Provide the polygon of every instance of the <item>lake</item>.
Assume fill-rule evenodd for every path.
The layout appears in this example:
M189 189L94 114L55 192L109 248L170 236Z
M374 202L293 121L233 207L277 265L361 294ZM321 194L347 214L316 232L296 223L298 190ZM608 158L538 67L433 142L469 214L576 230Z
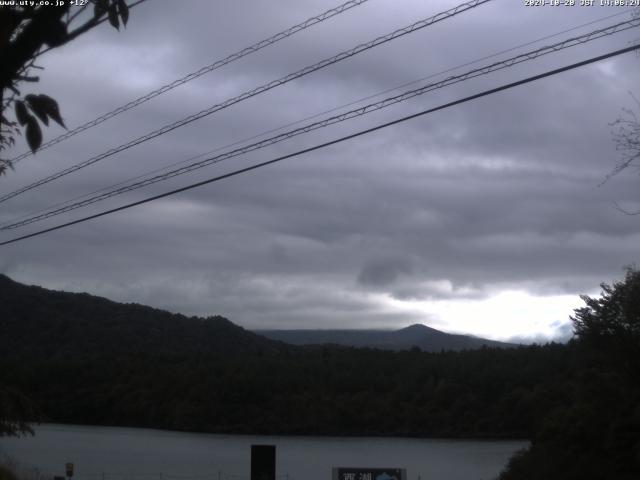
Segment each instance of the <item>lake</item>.
M201 434L144 429L44 424L37 427L35 438L0 438L0 455L4 454L19 462L18 468L27 472L37 469L49 478L55 475L64 475L65 462L75 463L74 480L248 480L250 473L250 445L255 444L276 444L277 472L278 480L331 480L331 467L401 467L407 469L407 480L453 480L492 479L500 472L514 452L526 446L526 441L493 441L393 438L293 437Z

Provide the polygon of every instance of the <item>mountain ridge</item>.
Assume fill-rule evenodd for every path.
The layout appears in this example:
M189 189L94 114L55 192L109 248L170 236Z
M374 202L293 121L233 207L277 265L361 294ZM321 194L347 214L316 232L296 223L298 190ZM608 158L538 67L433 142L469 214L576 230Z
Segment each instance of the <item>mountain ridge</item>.
M446 333L423 324L414 324L397 330L367 329L289 329L285 330L275 329L270 330L264 329L252 330L256 333L267 338L298 346L311 345L333 345L360 348L374 348L397 351L410 349L416 347L425 352L438 352L444 350L452 350L456 351L481 348L484 346L492 348L512 348L518 345L467 335Z
M24 285L0 274L0 351L6 356L21 357L25 355L41 358L59 358L82 357L91 355L146 354L190 355L195 354L223 355L276 352L287 346L252 333L221 316L201 317L191 317L135 303L121 303L86 293L73 293L46 289L41 287Z
M9 356L19 357L25 355L44 358L79 357L104 354L109 355L130 353L184 355L198 354L221 355L272 353L305 345L328 345L341 347L370 348L394 351L407 350L416 347L425 352L456 351L489 347L512 347L516 345L463 335L449 334L422 324L416 324L397 330L349 329L337 330L248 330L219 315L207 317L187 316L135 303L122 303L86 293L74 293L47 289L38 286L21 284L0 273L0 350Z

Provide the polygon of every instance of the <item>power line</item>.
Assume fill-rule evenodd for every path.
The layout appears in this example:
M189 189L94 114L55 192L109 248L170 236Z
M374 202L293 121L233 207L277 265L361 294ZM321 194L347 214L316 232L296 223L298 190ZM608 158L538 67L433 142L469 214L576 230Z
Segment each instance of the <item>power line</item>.
M235 104L333 64L403 36L414 32L438 22L442 21L491 1L492 0L471 0L453 8L417 22L340 53L334 56L251 90L168 125L89 159L0 197L0 203L10 199L25 192L86 167L115 154L164 134Z
M244 57L317 24L362 4L370 0L351 0L343 4L312 17L298 24L247 47L211 64L201 68L132 101L79 126L41 145L37 151L43 150L104 122L118 115L142 104L177 87ZM8 161L15 163L31 155L34 152L28 151Z
M176 189L141 200L88 216L2 242L0 246L6 245L81 223L163 198L238 175L307 153L324 148L416 118L512 88L580 67L640 49L640 44L628 47L536 75L491 89L451 102L388 122L345 136L266 161Z
M373 112L407 100L431 91L517 65L524 62L533 60L545 55L624 31L640 25L640 19L633 19L600 29L522 54L485 66L412 90L324 119L249 145L172 170L168 172L117 188L95 196L37 215L2 226L0 230L8 230L17 228L89 205L108 198L147 186L214 164L263 148L270 146L298 135L303 134Z
M102 192L115 189L130 182L144 178L167 169L193 161L219 151L239 145L244 143L304 122L363 102L400 89L417 84L421 82L477 63L481 61L496 57L540 42L573 31L619 16L628 14L635 9L629 9L609 15L548 35L509 48L447 69L407 83L381 91L309 116L253 135L188 158L121 181L115 184L92 191L50 206L14 218L0 223L0 230L11 228L10 224L63 206L84 198L90 197Z

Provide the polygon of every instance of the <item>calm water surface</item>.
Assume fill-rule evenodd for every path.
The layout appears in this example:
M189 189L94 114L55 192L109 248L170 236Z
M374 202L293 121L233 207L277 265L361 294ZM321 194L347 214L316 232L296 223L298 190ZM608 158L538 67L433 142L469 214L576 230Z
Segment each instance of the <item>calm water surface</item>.
M332 466L403 467L407 469L408 480L455 480L492 479L499 473L513 453L528 444L521 441L459 441L431 439L384 438L290 437L198 434L143 429L77 426L47 424L37 427L35 437L16 439L0 438L0 454L7 455L19 462L19 468L28 470L36 468L48 476L64 475L64 462L75 462L74 480L247 480L250 474L250 444L275 444L277 451L277 474L280 480L330 480Z

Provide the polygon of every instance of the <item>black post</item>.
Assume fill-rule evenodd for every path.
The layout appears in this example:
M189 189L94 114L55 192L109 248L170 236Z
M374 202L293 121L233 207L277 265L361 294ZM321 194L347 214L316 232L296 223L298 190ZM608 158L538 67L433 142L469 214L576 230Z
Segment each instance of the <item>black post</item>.
M251 445L251 480L275 480L276 464L276 449L275 445Z

